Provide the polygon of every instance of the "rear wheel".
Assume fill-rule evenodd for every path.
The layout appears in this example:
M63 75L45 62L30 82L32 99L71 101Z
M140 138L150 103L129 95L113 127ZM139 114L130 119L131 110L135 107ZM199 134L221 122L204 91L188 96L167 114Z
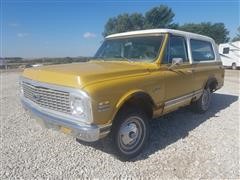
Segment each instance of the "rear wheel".
M117 116L115 120L112 131L114 144L117 152L121 160L128 160L137 156L143 149L149 137L149 122L148 118L145 113L137 109L131 108L130 109L126 109L126 111L121 111Z
M232 69L235 70L237 69L236 63L232 63Z
M209 88L205 88L207 89L204 89L202 94L200 98L197 101L193 102L192 107L193 105L193 109L195 112L202 113L206 112L209 108L211 101L211 92Z

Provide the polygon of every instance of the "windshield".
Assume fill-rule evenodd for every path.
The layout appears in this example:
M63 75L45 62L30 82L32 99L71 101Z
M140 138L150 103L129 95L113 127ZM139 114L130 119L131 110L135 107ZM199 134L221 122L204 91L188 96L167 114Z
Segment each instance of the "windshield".
M157 58L163 38L163 36L149 36L145 37L130 37L118 39L108 39L104 41L104 42L97 52L95 56L95 59L108 60L118 60L139 61L153 61Z

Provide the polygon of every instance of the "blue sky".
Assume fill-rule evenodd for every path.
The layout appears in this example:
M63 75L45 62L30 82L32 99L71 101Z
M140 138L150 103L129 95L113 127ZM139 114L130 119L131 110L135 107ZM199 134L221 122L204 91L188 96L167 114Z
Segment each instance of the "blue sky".
M237 27L239 26L239 1L208 0L203 0L200 2L192 0L179 1L175 0L163 1L145 1L133 0L97 1L57 0L2 0L1 16L2 34L2 39L1 56L17 56L29 58L32 57L54 57L77 56L90 56L94 54L103 39L102 34L105 24L110 17L116 16L121 13L132 13L137 12L144 13L151 8L162 4L167 5L172 8L175 13L174 22L182 24L192 22L196 23L209 21L212 22L223 22L230 31L230 37L235 36Z

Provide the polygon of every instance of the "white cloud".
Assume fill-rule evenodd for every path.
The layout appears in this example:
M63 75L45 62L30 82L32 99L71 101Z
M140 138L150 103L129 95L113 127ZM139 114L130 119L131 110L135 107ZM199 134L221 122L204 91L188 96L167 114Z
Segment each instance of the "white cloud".
M18 27L20 25L16 23L9 23L8 25L11 27Z
M28 36L28 33L17 33L17 37L22 38Z
M84 38L95 38L96 36L96 34L94 33L89 32L85 32L83 35Z

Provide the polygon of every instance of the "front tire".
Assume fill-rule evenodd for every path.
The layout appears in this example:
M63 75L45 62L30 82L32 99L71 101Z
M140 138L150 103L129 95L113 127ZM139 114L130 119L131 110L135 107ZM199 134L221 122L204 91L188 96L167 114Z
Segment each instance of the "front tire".
M137 109L131 108L125 108L125 110L122 110L117 116L114 123L112 131L113 136L113 140L115 148L120 159L124 160L129 160L135 157L140 154L140 153L143 149L144 148L149 137L149 120L147 116L144 112Z
M211 92L209 88L205 88L203 91L202 95L201 96L197 101L193 102L192 107L193 105L193 110L198 113L204 113L209 109L211 102L212 97L211 96Z

